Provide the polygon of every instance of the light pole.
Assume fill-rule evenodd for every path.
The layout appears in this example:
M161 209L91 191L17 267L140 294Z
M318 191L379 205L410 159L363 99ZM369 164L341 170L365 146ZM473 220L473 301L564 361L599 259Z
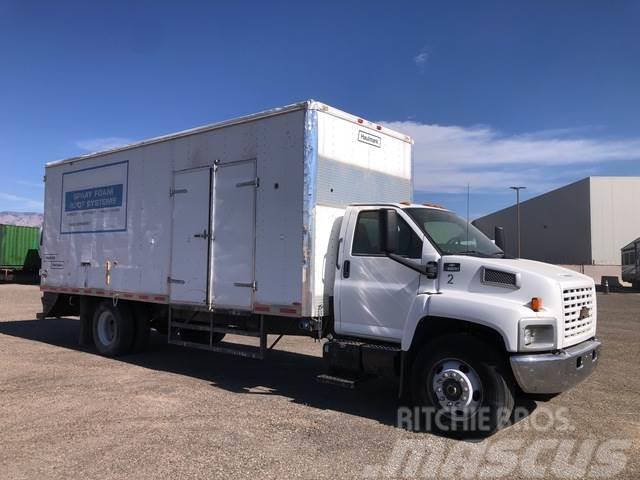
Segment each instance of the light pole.
M515 190L516 194L516 200L517 222L517 257L520 258L521 256L521 245L520 212L520 190L527 188L524 186L511 186L510 189Z

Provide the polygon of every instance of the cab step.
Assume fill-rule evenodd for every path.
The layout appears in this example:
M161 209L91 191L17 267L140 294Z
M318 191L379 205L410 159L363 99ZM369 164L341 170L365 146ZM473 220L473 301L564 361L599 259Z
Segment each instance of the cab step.
M320 383L332 385L348 389L355 389L358 383L361 379L360 378L340 377L334 375L326 374L317 375L316 380Z

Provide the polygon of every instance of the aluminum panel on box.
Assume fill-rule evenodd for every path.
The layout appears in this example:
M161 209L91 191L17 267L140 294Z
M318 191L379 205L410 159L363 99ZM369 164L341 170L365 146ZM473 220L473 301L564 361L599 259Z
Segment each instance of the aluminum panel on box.
M256 174L256 160L251 160L218 165L215 170L214 185L213 234L213 254L212 277L213 304L217 307L250 310L253 304L253 295L255 287L255 205L258 182Z
M190 303L204 305L208 304L208 289L210 236L211 168L206 168L177 172L174 177L174 184L171 194L173 199L172 220L172 239L170 275L168 281L170 288L170 301L177 303Z

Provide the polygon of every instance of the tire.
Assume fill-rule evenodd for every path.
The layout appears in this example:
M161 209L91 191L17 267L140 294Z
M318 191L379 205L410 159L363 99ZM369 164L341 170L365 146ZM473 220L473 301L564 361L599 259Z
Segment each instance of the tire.
M123 303L115 307L110 299L100 303L95 310L93 317L93 337L95 345L100 354L111 357L122 355L130 352L133 344L135 332L135 325L129 307Z
M486 437L508 424L514 408L514 383L504 357L497 352L495 347L471 336L459 334L440 338L424 347L418 354L412 367L411 378L411 391L414 404L422 413L425 428L444 434L453 434L468 437Z

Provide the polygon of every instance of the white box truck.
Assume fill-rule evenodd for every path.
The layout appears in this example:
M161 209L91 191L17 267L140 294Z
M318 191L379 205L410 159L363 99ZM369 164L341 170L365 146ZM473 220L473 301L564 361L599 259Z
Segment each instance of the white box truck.
M399 377L401 393L409 393L414 401L453 428L487 412L490 432L507 423L516 394L553 394L566 390L589 375L597 363L600 342L596 338L596 299L593 281L586 276L548 264L506 257L499 246L450 211L437 206L412 204L412 140L406 136L314 100L46 165L45 214L42 254L43 316L80 315L80 342L92 342L101 354L115 356L144 348L151 328L167 335L169 343L260 358L269 350L267 335L304 335L321 340L327 371L319 380L352 387L357 380L376 374ZM259 344L250 348L222 341L226 333L258 337Z

